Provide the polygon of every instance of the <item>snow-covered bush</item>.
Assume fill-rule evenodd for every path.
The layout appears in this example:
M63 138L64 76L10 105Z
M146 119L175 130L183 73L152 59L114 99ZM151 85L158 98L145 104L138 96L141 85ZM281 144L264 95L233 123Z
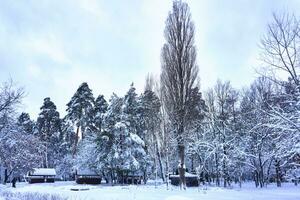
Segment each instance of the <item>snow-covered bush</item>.
M2 193L0 193L0 199L9 200L66 200L69 198L59 196L59 195L54 194L50 194L32 193L28 193L30 192L25 193L15 192L6 191Z

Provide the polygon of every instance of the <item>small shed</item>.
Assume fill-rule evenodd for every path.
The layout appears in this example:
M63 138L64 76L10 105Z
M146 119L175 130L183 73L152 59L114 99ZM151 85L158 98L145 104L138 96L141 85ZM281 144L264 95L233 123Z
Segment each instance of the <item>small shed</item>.
M30 183L45 183L45 182L49 183L53 183L55 182L56 172L54 168L34 168L33 170L29 171L26 177L27 181Z
M124 179L124 184L133 184L138 185L136 184L141 184L142 180L143 180L143 176L138 174L131 174L127 175Z
M195 174L190 174L192 173L185 172L186 186L189 187L195 187L199 186L198 176ZM172 185L179 186L180 179L179 176L180 175L170 174L169 177L170 180Z
M77 184L100 184L102 179L101 175L100 175L93 171L89 169L77 169L75 172L75 179Z
M142 182L143 179L144 181L144 177L142 173L138 171L134 171L133 173L132 171L130 172L119 173L117 178L117 182L120 184L136 184L134 185L141 184Z

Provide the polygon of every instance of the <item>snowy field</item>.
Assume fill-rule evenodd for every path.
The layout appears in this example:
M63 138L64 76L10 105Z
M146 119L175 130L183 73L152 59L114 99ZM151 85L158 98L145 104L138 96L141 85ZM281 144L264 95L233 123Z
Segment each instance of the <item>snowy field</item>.
M132 185L128 186L109 186L105 185L91 186L78 185L73 182L59 182L55 183L35 184L18 183L16 190L7 186L0 186L0 190L5 191L11 191L23 193L32 192L52 194L57 194L72 200L151 200L225 200L300 200L300 186L296 187L291 184L284 184L282 188L278 188L273 185L270 185L266 188L255 188L253 183L245 184L242 189L241 189L236 186L230 189L226 189L213 187L202 188L204 187L196 188L189 188L185 191L181 191L176 187L171 187L168 191L165 185L160 185L156 189L154 185L144 185L136 186ZM85 191L71 191L71 189L90 189Z

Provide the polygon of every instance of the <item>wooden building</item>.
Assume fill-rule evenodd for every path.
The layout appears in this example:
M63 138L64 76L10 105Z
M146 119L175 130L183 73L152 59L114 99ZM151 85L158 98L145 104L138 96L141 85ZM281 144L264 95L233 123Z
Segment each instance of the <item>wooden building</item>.
M26 180L30 183L53 183L55 182L56 172L54 168L34 168L33 170L29 171L26 177Z
M133 184L138 185L136 184L141 184L143 179L143 176L138 174L128 174L128 175L121 177L119 177L118 182L120 184Z
M199 186L198 176L196 174L192 174L187 172L185 174L186 182L186 186L189 187L195 187ZM169 177L170 180L172 185L179 186L180 178L179 180L179 175L177 174L170 174Z
M102 179L102 176L91 170L87 169L78 169L76 170L75 171L75 179L77 184L100 184Z

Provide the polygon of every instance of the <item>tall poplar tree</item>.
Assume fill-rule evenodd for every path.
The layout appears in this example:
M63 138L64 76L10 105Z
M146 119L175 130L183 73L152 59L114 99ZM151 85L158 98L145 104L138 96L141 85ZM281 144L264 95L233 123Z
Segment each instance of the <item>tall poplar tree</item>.
M164 105L172 125L175 131L175 136L177 140L179 160L178 168L179 168L180 183L181 187L186 188L185 177L185 147L186 129L188 122L188 116L192 107L188 106L192 95L193 88L196 88L196 81L198 74L198 68L196 62L196 48L194 44L194 25L191 19L190 10L188 4L181 1L174 1L172 10L169 14L166 21L166 25L164 33L166 42L162 49L162 62L161 83L163 90L164 98L163 96Z

